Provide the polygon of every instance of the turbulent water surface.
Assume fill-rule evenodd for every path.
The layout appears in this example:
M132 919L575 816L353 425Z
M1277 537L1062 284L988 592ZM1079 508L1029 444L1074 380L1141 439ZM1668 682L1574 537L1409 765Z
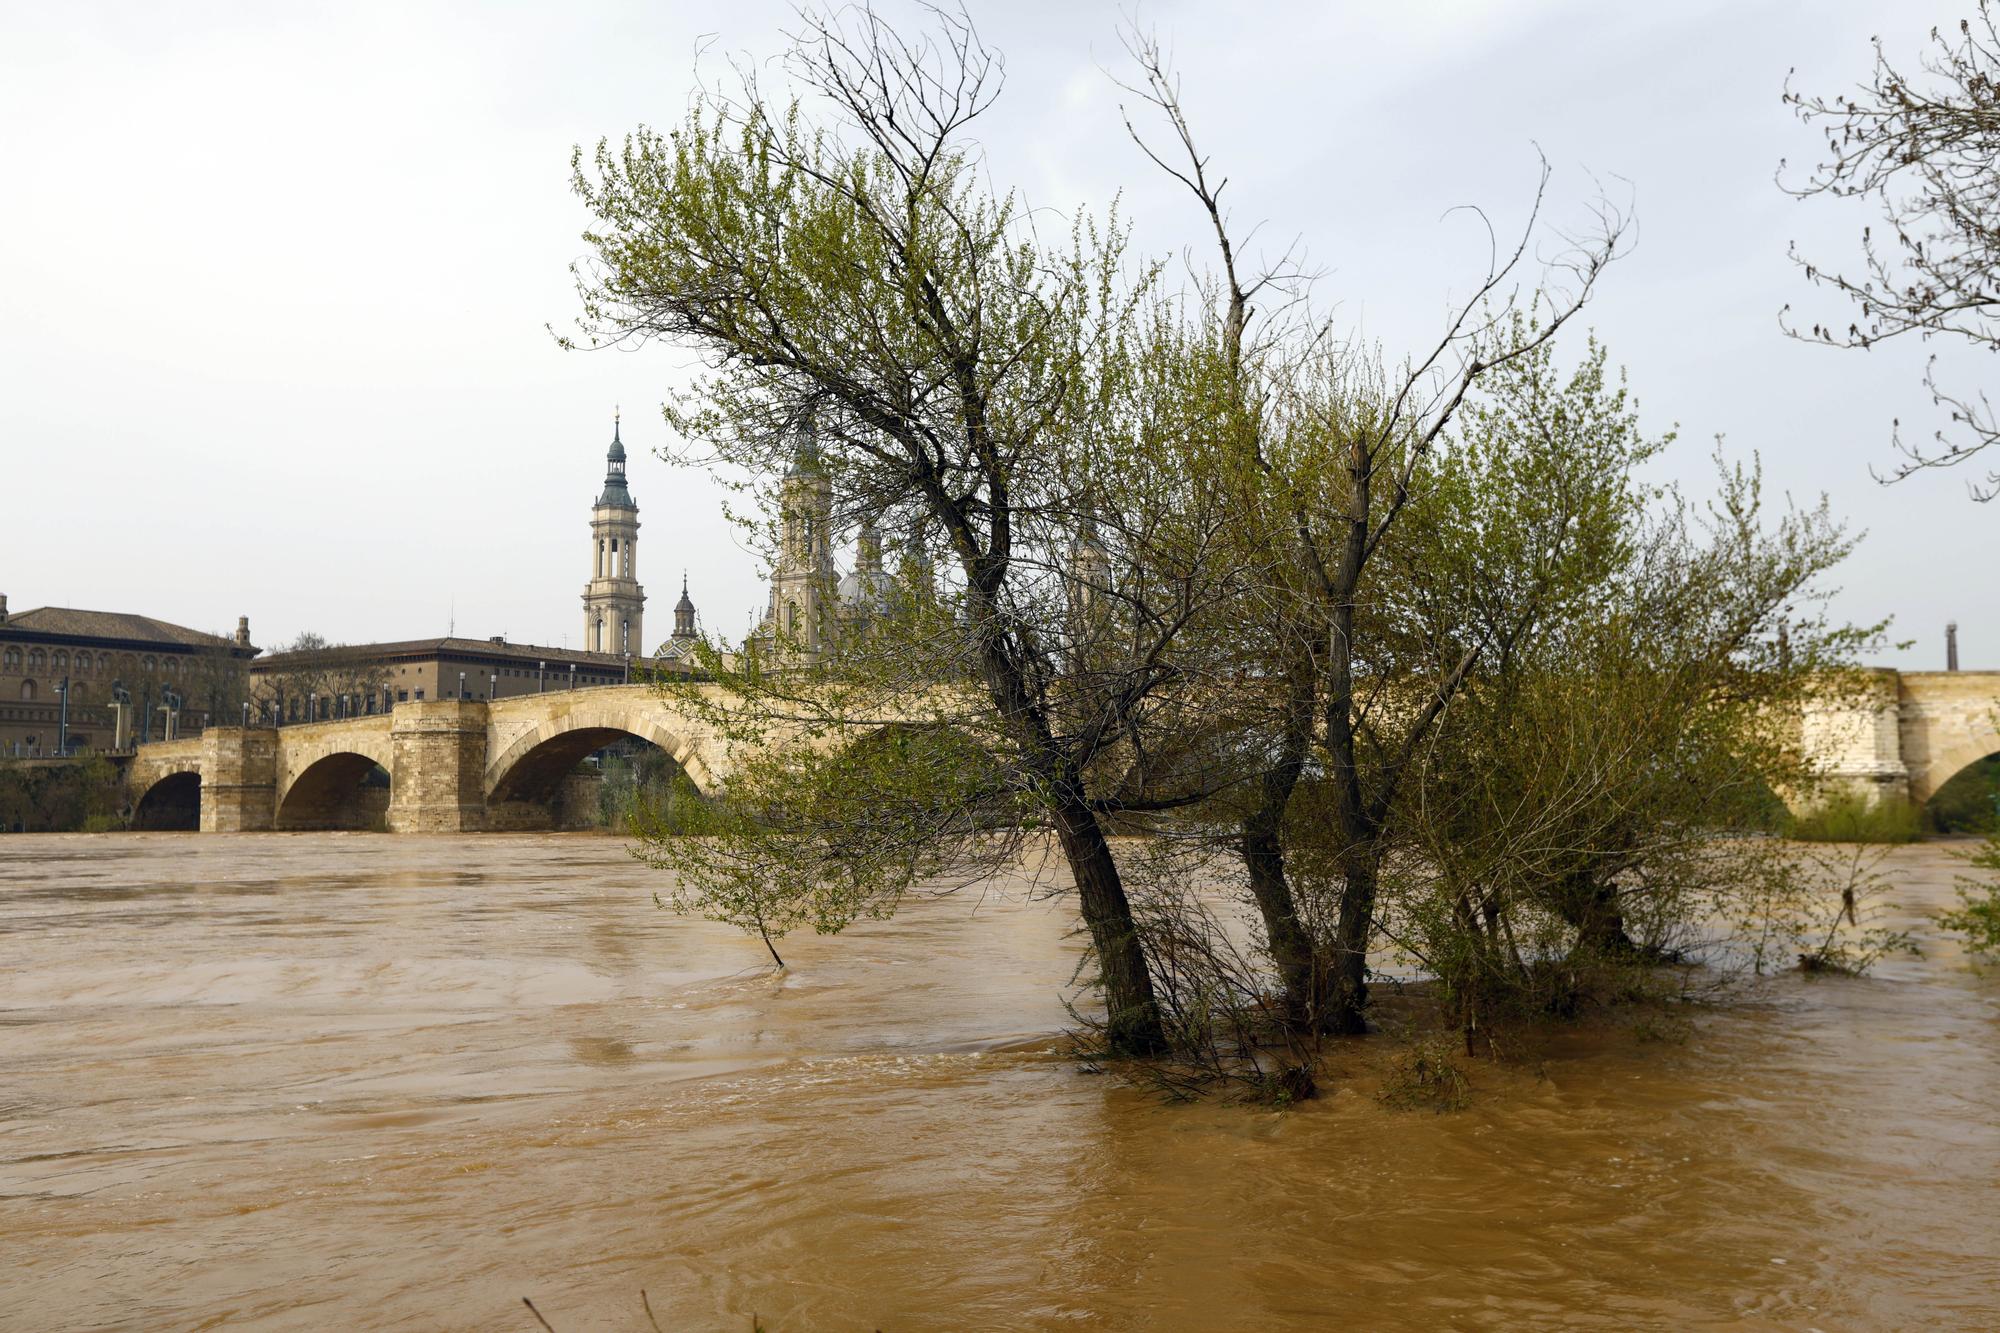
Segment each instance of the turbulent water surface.
M1075 956L1067 905L991 895L928 900L836 939L794 938L778 976L756 940L653 909L654 876L609 839L569 836L431 838L318 834L62 836L0 838L0 1328L537 1328L523 1295L559 1330L648 1328L642 1290L661 1329L748 1329L754 1311L772 1330L999 1328L2000 1328L2000 983L1975 973L1930 924L1958 866L1935 845L1892 854L1893 896L1927 949L1861 980L1787 978L1728 1008L1700 1014L1686 1042L1639 1041L1625 1028L1562 1035L1537 1058L1473 1066L1474 1105L1455 1116L1390 1111L1334 1069L1333 1096L1285 1114L1222 1106L1170 1107L1050 1054Z

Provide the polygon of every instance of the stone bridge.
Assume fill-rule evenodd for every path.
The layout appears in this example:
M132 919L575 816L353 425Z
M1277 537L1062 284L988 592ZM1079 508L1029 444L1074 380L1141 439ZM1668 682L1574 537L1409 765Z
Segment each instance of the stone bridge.
M197 821L204 832L381 826L398 833L550 828L558 788L583 757L625 736L650 741L671 756L700 790L714 791L727 763L723 746L705 726L645 684L549 692L488 702L445 700L402 703L387 715L273 728L212 727L199 738L141 746L126 776L139 828ZM1925 803L1957 772L2000 749L2000 672L1907 672L1869 671L1864 689L1808 712L1803 723L1804 745L1836 787L1879 800ZM378 766L390 776L379 806L367 807L363 783Z
M125 777L139 828L179 823L197 808L202 831L245 831L366 826L379 821L391 832L445 832L548 828L558 788L583 757L627 736L649 741L670 755L700 790L713 791L724 762L722 747L705 726L644 684L558 691L490 701L442 700L399 703L389 714L281 727L211 727L198 738L140 746ZM370 809L364 783L379 766L389 777L385 804Z
M2000 671L1905 672L1883 669L1869 672L1863 690L1834 704L1809 711L1804 722L1805 749L1837 787L1885 801L1906 801L1922 806L1957 773L1986 756L2000 753Z

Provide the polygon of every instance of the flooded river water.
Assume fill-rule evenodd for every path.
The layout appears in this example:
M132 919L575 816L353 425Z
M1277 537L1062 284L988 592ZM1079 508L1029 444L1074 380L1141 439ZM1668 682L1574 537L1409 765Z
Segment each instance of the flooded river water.
M1697 1021L1686 1042L1641 1042L1622 1029L1559 1036L1539 1060L1473 1065L1474 1105L1454 1116L1390 1111L1334 1071L1332 1096L1284 1114L1226 1106L1168 1107L1050 1054L1075 956L1067 905L964 896L926 901L839 939L792 938L777 976L754 938L653 910L654 876L609 839L572 836L396 837L318 834L0 838L0 1328L537 1328L523 1295L559 1330L648 1328L642 1289L661 1329L769 1329L2000 1328L2000 982L1977 975L1929 923L1957 867L1939 846L1899 849L1887 864L1927 952L1862 980L1785 978Z

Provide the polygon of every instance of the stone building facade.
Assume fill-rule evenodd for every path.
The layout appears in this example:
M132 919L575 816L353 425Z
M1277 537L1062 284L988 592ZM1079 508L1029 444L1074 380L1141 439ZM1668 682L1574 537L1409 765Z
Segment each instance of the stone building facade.
M629 678L624 657L541 645L508 643L503 637L476 639L447 636L432 639L336 646L305 652L278 652L258 659L250 667L251 695L257 717L288 722L333 719L392 711L396 704L444 699L488 700L559 690L621 684Z
M241 703L245 665L260 652L250 641L247 618L240 618L234 637L210 634L137 614L49 606L10 614L5 595L0 595L0 756L44 756L69 751L127 748L135 742L197 732L212 721L227 722Z

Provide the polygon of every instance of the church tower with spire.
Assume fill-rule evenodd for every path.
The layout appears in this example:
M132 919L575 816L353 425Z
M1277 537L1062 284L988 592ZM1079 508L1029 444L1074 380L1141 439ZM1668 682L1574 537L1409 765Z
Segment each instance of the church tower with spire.
M591 510L592 575L584 590L585 646L590 651L645 658L648 653L642 627L645 593L637 580L636 543L639 526L638 507L626 485L626 456L620 433L619 415L614 413L614 437L607 454L607 471L603 489Z
M672 638L678 644L685 644L697 638L698 634L696 626L696 609L690 598L686 574L684 570L683 588L680 599L674 610L675 622Z
M789 660L807 663L817 660L832 635L835 590L832 554L832 487L818 451L815 425L809 418L799 430L791 464L780 487L781 525L778 559L772 575L771 597L764 624L755 635L772 647L782 644Z

